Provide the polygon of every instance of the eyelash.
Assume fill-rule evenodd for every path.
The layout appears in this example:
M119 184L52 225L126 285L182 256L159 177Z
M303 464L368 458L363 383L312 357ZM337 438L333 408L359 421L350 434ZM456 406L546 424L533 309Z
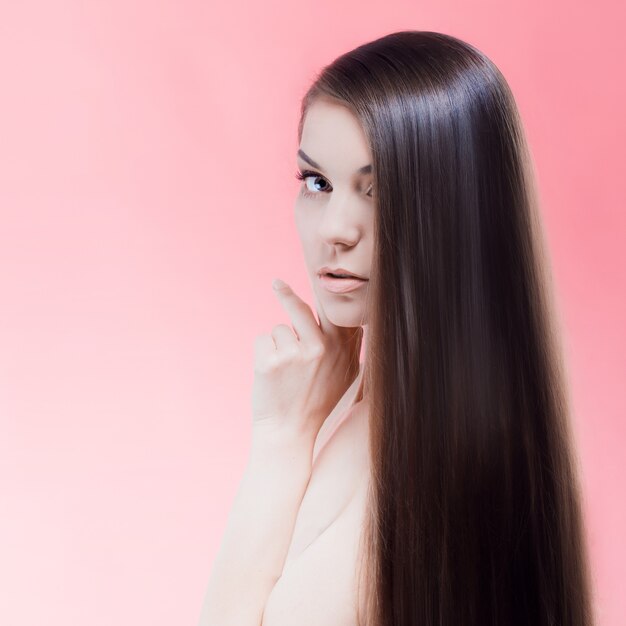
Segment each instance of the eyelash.
M308 178L312 177L316 178L320 178L327 182L328 182L324 177L316 172L309 170L300 171L298 170L295 175L297 180L304 181ZM302 193L304 197L313 198L324 193L328 193L328 191L321 191L316 193L308 191L305 183ZM368 193L368 197L374 197ZM372 187L370 184L370 190Z

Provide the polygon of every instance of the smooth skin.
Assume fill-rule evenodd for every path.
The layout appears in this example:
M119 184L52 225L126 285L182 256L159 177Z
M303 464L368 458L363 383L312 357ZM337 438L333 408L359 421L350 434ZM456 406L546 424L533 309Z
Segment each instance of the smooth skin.
M249 458L212 571L201 614L200 626L283 626L296 623L302 626L356 625L355 571L358 545L368 484L367 403L366 397L338 423L344 408L350 403L360 377L359 357L367 314L368 283L348 294L333 294L324 289L317 276L321 266L343 267L358 275L369 277L372 257L374 206L370 174L357 172L371 162L371 154L358 120L344 107L321 99L312 104L306 115L297 160L300 171L313 171L302 183L295 204L295 218L315 299L316 319L311 308L284 282L274 291L291 320L292 327L282 323L256 339L252 411L252 444Z

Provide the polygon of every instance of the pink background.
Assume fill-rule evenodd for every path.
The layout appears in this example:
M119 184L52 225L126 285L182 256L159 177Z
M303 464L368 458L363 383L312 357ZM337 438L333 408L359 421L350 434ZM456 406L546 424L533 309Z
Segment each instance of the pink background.
M518 100L536 163L565 332L600 625L615 626L626 621L625 477L626 469L623 380L625 372L625 216L624 15L617 2L385 2L382 13L380 2L244 3L111 1L5 2L0 16L0 623L10 625L197 624L209 572L248 452L254 336L288 319L270 288L274 276L288 281L308 302L312 300L292 216L299 99L319 68L353 46L399 29L440 30L465 39L485 51L504 72Z

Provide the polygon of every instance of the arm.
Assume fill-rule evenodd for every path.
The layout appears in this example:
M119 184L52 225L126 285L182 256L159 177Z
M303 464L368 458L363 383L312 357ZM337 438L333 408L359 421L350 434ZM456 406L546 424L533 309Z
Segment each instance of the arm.
M226 530L214 563L202 610L199 626L260 626L266 601L273 587L281 575L299 508L311 475L313 441L298 437L291 438L271 432L260 424L254 426L250 456L229 516Z

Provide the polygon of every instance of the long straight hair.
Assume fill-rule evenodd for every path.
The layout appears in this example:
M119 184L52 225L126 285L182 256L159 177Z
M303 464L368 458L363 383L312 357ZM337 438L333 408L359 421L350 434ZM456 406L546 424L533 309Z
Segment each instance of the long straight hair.
M372 152L375 202L375 251L369 285L368 331L363 376L357 397L369 397L371 484L361 553L366 623L376 626L592 625L593 617L578 472L569 423L570 401L548 255L542 229L532 162L513 94L497 66L475 47L452 36L426 31L400 31L359 46L323 68L303 98L298 133L299 140L308 106L319 97L347 107L359 119Z

